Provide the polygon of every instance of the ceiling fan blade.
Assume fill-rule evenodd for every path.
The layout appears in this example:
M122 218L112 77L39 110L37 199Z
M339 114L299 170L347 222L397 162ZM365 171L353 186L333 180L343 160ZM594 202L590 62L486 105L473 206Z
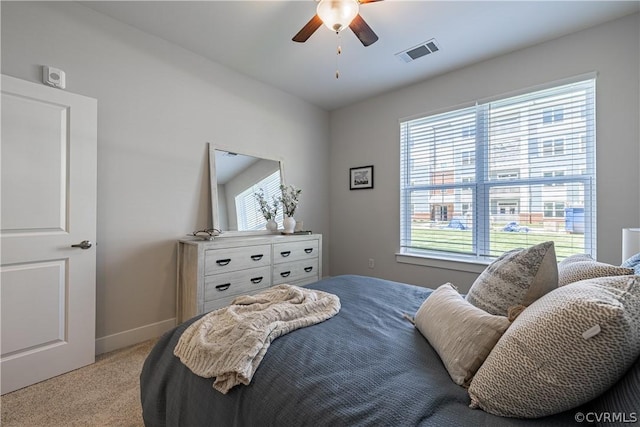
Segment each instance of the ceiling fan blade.
M302 43L306 41L323 23L319 16L316 14L292 39L293 41Z
M359 3L362 4L370 3L375 2L382 1L384 0L358 0Z
M349 26L354 33L362 43L365 47L370 45L374 43L378 40L378 36L375 33L359 14L353 19L353 20Z

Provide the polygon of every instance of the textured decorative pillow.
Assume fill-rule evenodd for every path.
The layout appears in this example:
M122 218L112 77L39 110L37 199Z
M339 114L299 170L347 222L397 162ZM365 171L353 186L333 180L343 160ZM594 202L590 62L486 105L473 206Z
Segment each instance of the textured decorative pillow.
M451 284L447 283L439 287L426 299L417 312L415 318L415 324L417 328L438 353L451 377L455 383L467 387L475 373L510 324L506 317L492 315L470 304L455 290Z
M538 300L523 311L501 338L474 377L470 386L471 407L479 407L490 413L502 416L532 418L545 416L571 409L598 396L619 380L640 354L640 276L610 276L581 281L556 289Z
M465 299L476 307L495 315L506 316L509 307L517 305L529 305L534 301L557 287L558 279L558 267L555 252L554 243L550 241L524 249L516 249L505 253L488 266L480 275L472 285Z
M637 253L626 260L622 263L621 267L630 268L634 269L636 275L640 275L640 253Z
M579 281L598 277L613 276L630 275L634 274L634 270L630 268L620 267L609 264L596 261L589 254L578 254L567 257L558 264L558 286L562 286Z

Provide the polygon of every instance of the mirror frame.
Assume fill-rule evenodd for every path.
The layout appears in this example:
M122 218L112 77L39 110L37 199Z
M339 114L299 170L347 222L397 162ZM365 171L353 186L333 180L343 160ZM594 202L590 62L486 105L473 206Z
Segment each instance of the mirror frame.
M267 156L254 152L238 151L235 149L215 144L208 142L208 149L209 177L210 187L211 209L212 228L218 230L216 237L225 237L240 236L255 235L274 234L268 230L221 230L219 225L218 206L217 181L215 158L215 150L225 151L267 160L275 161L279 163L280 176L281 184L285 184L284 175L284 162L282 158L276 158Z

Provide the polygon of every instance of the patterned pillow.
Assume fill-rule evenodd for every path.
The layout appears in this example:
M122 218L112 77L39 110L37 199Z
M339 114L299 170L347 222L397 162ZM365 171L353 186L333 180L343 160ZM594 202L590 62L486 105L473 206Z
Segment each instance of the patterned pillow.
M455 383L467 387L475 373L510 324L506 317L492 315L468 303L451 284L447 283L436 289L423 303L417 312L415 318L416 327L438 353L451 377Z
M541 298L523 311L501 338L474 377L469 389L472 407L479 407L493 414L512 417L536 418L565 411L585 403L601 394L619 380L640 354L640 276L611 276L582 281L559 288Z
M611 276L630 275L634 274L634 270L630 268L620 267L609 264L596 261L589 254L578 254L567 257L558 264L558 286L562 286L582 280L600 277Z
M558 267L555 252L554 243L550 241L524 249L516 249L505 253L488 266L480 275L472 285L465 299L476 307L495 315L507 316L509 307L517 305L529 305L534 301L557 287L558 279Z
M636 275L640 275L640 253L637 253L626 260L622 263L621 267L632 268L634 269Z

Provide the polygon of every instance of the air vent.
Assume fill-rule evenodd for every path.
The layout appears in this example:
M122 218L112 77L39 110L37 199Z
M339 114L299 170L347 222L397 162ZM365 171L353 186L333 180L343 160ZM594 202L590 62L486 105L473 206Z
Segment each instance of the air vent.
M401 59L405 62L411 62L417 59L436 52L440 50L437 44L435 39L431 39L417 46L411 48L407 50L396 54L397 57Z

